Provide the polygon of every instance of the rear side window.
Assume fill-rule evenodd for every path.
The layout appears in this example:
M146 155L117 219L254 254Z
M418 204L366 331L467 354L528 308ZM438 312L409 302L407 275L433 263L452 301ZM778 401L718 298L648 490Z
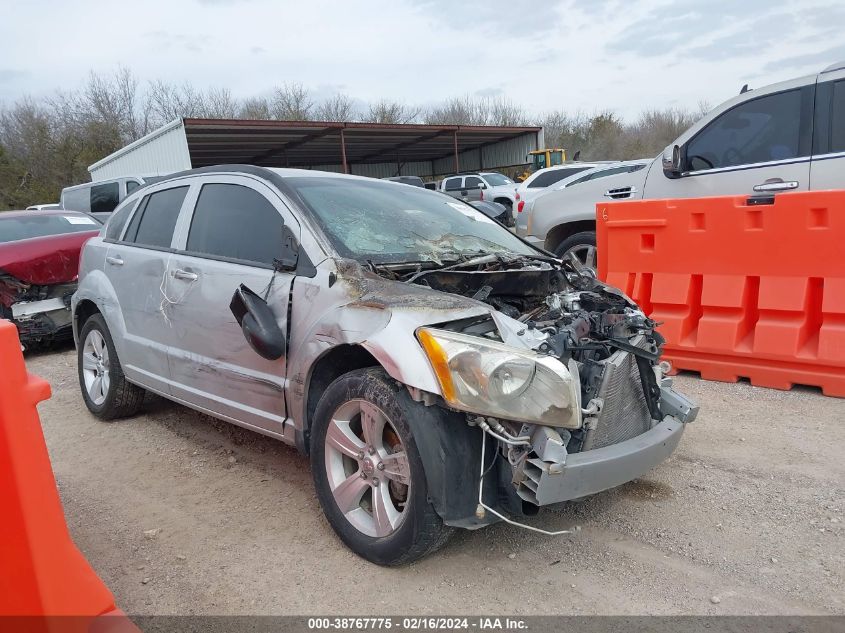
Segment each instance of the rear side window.
M119 203L119 184L115 182L96 185L92 185L90 192L90 209L92 213L100 212L101 213L111 213Z
M544 188L582 171L590 168L588 167L576 167L578 168L551 170L540 174L530 182L527 185L528 188Z
M687 162L690 171L729 167L796 158L800 156L801 122L801 90L793 90L750 100L735 107L719 116L691 141L687 149Z
M444 190L451 191L460 190L462 187L462 178L450 178L445 180L444 186Z
M127 196L133 192L140 187L140 183L131 180L126 182L126 192Z
M833 91L831 121L831 152L840 152L845 151L845 80L834 82Z
M118 240L129 216L137 201L121 204L108 219L105 232L105 239L114 241Z
M181 206L187 193L189 187L184 186L156 192L145 197L133 217L127 230L124 241L146 246L169 249Z
M272 266L275 259L281 257L283 244L283 219L277 209L260 193L250 188L232 184L205 184L202 188L195 208L187 241L187 250L194 253Z

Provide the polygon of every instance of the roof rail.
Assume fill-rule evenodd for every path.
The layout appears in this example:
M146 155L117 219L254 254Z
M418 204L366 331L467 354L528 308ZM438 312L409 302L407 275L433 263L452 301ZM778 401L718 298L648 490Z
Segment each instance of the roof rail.
M827 67L820 72L826 73L845 69L845 61L841 61L833 64Z

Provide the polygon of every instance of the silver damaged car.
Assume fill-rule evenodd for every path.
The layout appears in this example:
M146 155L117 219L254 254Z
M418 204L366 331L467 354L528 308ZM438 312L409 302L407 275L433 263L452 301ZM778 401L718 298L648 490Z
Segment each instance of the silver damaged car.
M99 236L88 241L82 253L78 289L71 301L81 392L89 411L105 421L136 414L147 390L213 416L293 444L310 457L317 496L332 527L347 546L366 559L385 566L408 563L440 548L456 528L476 529L501 520L533 529L528 518L544 506L592 495L638 477L671 455L698 407L673 389L660 355L663 340L650 319L621 292L530 245L467 204L421 188L325 172L224 165L187 171L134 192L121 203Z

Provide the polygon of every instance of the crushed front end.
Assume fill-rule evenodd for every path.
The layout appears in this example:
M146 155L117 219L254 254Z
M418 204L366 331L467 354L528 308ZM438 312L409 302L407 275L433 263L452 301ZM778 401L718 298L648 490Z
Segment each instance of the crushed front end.
M12 321L18 329L20 340L25 347L72 339L70 300L77 287L76 282L45 285L31 284L0 271L0 317Z
M488 456L495 442L497 456L499 506L532 514L531 508L576 499L605 490L637 478L667 458L678 445L686 423L694 421L699 407L672 387L668 363L659 360L664 341L653 322L623 293L567 265L489 256L482 264L417 273L412 282L482 301L497 309L488 316L421 329L417 334L439 378L447 406L466 412L468 423L484 430ZM512 497L511 503L501 503L502 494Z

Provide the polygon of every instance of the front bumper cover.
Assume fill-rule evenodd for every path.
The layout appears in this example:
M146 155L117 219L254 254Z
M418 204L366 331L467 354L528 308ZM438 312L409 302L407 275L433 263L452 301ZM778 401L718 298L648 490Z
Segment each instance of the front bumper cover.
M650 430L632 439L605 447L568 455L564 464L552 464L536 459L529 459L524 472L528 478L525 482L532 490L535 504L548 505L585 497L617 486L637 478L669 457L676 448L684 431L685 424L672 417L667 417Z

